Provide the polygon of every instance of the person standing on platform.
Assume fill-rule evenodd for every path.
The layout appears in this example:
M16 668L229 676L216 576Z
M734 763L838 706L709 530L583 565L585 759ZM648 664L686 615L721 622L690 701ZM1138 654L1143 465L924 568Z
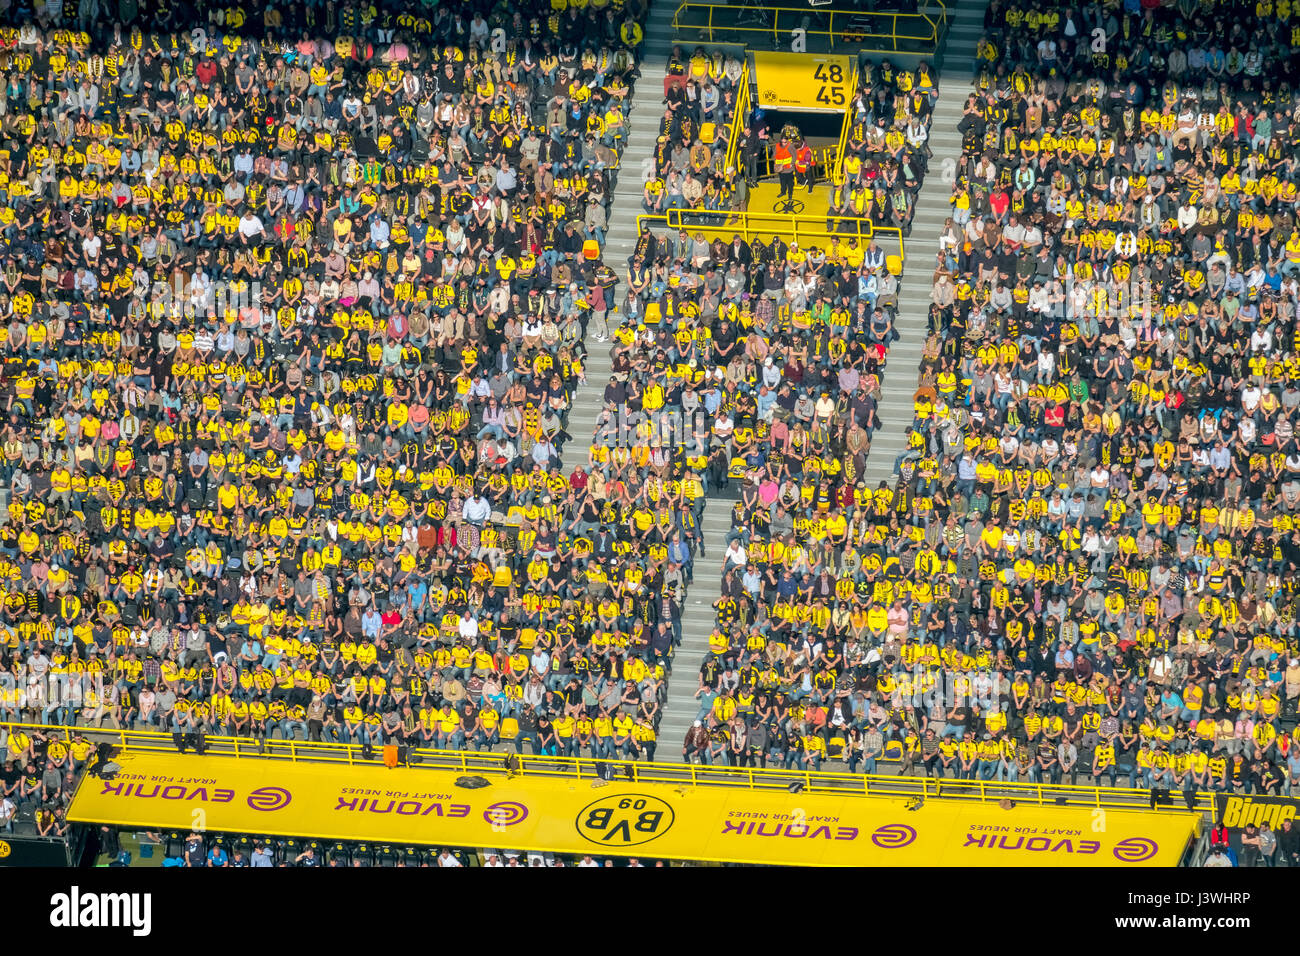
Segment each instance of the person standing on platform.
M795 153L794 162L795 171L798 175L800 183L806 187L809 194L813 193L814 179L813 171L815 164L813 152L805 139L802 139Z
M794 187L794 157L789 138L783 136L774 149L773 159L780 187L779 199L793 199Z

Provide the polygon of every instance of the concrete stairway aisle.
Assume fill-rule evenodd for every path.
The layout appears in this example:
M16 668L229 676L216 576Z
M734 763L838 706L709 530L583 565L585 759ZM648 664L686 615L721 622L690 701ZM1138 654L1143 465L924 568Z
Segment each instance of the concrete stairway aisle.
M637 218L642 212L643 185L649 174L662 115L665 65L672 46L672 18L676 3L669 0L656 0L648 10L641 75L635 84L628 116L629 131L615 185L602 258L619 276L609 317L610 332L618 327L626 291L627 269L637 243ZM674 652L674 667L669 677L668 692L658 731L659 743L656 758L663 761L680 760L682 742L699 706L693 695L698 685L698 670L708 648L708 638L714 623L713 603L721 592L721 560L730 528L731 499L710 497L706 500L701 529L708 556L696 556L695 581L687 592L682 622L683 642ZM612 370L610 346L597 340L594 329L588 327L586 382L575 391L566 429L574 437L564 458L567 471L586 464L587 451L603 407L603 394Z
M694 695L698 687L700 667L708 651L708 639L715 622L713 603L721 594L722 577L721 568L734 498L724 493L707 497L702 522L702 536L707 553L695 557L694 583L689 587L682 618L683 643L675 650L673 667L669 676L667 700L663 708L658 734L656 760L662 762L680 762L683 742L700 705Z
M663 109L663 86L667 56L671 49L671 21L675 5L667 0L657 0L649 11L645 35L645 55L641 64L641 77L635 81L628 117L628 139L623 148L610 210L602 258L619 276L612 305L608 318L611 333L618 326L626 290L627 268L637 242L637 217L643 212L642 199L646 174L645 165L653 156ZM567 470L586 464L587 450L603 405L603 394L612 369L610 345L597 341L594 330L589 327L586 342L588 352L586 372L587 383L575 392L567 429L574 439L564 457Z
M913 421L913 401L927 329L931 290L940 233L951 212L950 197L954 171L961 154L961 137L956 128L971 87L976 46L981 33L987 0L962 0L948 8L948 31L938 93L928 141L933 154L917 200L910 236L906 241L906 261L900 285L896 325L901 338L890 347L877 416L880 424L872 439L864 476L869 486L894 479L896 458L907 448L906 431Z

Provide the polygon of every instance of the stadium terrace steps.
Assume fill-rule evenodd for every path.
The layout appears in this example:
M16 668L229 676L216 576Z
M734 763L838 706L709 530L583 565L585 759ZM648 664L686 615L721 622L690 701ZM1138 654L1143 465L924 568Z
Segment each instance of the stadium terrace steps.
M875 434L866 474L872 482L890 477L895 459L905 446L905 432L912 420L912 398L924 342L929 303L929 289L938 234L947 216L951 174L942 161L948 156L955 162L961 151L956 128L969 79L974 69L974 50L983 25L985 0L966 0L948 8L947 54L941 75L941 91L930 136L935 158L918 200L909 249L909 265L900 288L899 340L891 346L882 399L878 412L885 424ZM683 644L675 652L677 663L669 679L668 698L659 728L658 760L679 760L682 742L699 710L697 664L704 659L715 620L712 603L721 592L721 561L730 527L730 498L709 496L701 529L708 555L696 559L697 576L683 611ZM660 110L652 99L650 76L643 75L630 122L633 140L624 156L640 156L641 135L648 132L647 148L654 140ZM671 5L660 3L651 10L647 32L647 60L665 57L671 50ZM624 208L640 208L639 182L631 183L625 175L615 193L615 210L610 222L627 222L622 236L611 230L610 249L620 240L635 242L635 230L623 216ZM619 193L636 189L637 195L622 203ZM589 382L596 380L589 368Z
M662 0L652 5L645 35L647 45L639 79L635 83L628 116L628 140L624 147L612 199L602 258L619 276L608 318L611 331L618 326L626 293L627 266L636 246L638 217L643 211L643 162L653 155L663 108L662 99L667 49L662 55L649 48L650 41L661 36L671 37L671 18L674 5ZM587 349L586 384L577 388L572 400L567 430L572 437L565 460L566 469L570 472L577 466L586 467L588 447L604 404L603 396L612 368L610 345L596 340L596 330L589 325L585 342ZM664 10L668 11L666 21L662 15Z
M661 0L652 4L647 16L644 43L644 60L657 62L664 60L670 55L673 44L673 34L672 23L677 4L674 0Z
M964 81L969 80L974 74L976 46L984 28L984 16L988 5L987 0L960 0L957 4L947 6L948 24L942 63L941 77Z
M663 707L655 758L661 762L680 762L685 736L697 714L700 704L694 695L699 685L699 668L708 652L708 639L716 621L713 603L721 594L722 581L721 566L727 543L733 498L725 493L708 495L700 530L708 554L696 555L694 583L688 590L686 604L682 611L682 644L674 651L674 665L669 677L667 700Z
M880 424L873 436L863 476L870 487L896 477L895 462L907 447L906 431L914 419L913 400L927 328L931 289L940 232L951 213L949 203L953 174L961 153L961 138L957 128L974 70L974 51L982 31L986 0L962 0L955 6L948 6L948 30L940 79L940 93L934 109L929 141L933 156L917 199L911 233L906 244L907 259L899 290L898 314L894 325L901 337L890 346L877 414Z
M628 115L628 137L614 191L602 259L620 275L608 321L611 331L619 325L626 292L626 270L637 243L637 219L643 210L644 164L653 156L661 116L665 62L672 48L672 19L675 3L661 0L651 6L646 27L644 57ZM698 685L698 667L706 653L714 619L712 603L721 592L721 562L730 525L730 499L710 496L706 501L701 530L708 556L696 558L696 581L688 590L682 613L683 643L674 650L674 662L659 726L656 760L680 760L682 742L699 706L693 695ZM586 342L587 350L586 383L574 393L567 429L573 437L565 462L568 470L586 465L586 451L604 405L603 394L612 370L611 345L596 340L596 330L589 324Z
M637 218L642 212L643 187L646 176L645 165L653 155L663 109L664 64L672 49L672 19L676 4L667 0L652 3L647 19L641 76L635 85L627 122L629 131L613 196L602 259L619 273L619 281L609 319L610 329L617 328L626 291L626 271L637 242ZM701 532L708 556L696 556L697 578L687 594L682 613L683 643L677 647L658 733L657 760L680 760L680 746L699 706L693 695L698 686L698 667L708 649L708 637L714 625L713 602L721 592L721 562L730 526L730 498L710 496L705 503ZM612 369L610 345L596 341L594 329L588 326L586 384L575 391L567 429L574 438L566 462L568 469L587 463L585 452L603 407L603 393Z
M865 470L871 483L891 477L894 459L905 448L905 432L913 417L912 400L925 337L931 279L939 232L947 216L952 176L943 159L957 160L961 143L956 128L974 67L974 50L982 30L986 0L963 0L949 8L946 47L930 142L935 156L919 196L908 250L908 262L899 291L899 340L891 346L879 414L884 424L875 434ZM696 574L682 612L682 643L676 649L659 727L656 760L680 761L682 741L698 713L698 668L708 652L708 638L715 624L713 603L721 593L721 560L726 548L733 496L713 493L706 500L701 531L707 554L696 558ZM658 0L648 12L641 79L636 84L628 119L629 133L611 209L603 259L621 274L614 300L620 307L624 299L626 267L636 245L636 220L642 209L643 163L652 155L662 109L663 62L671 51L674 2ZM575 451L594 433L611 367L609 346L598 342L589 327L587 384L576 391L568 425ZM585 455L569 454L568 467L585 463ZM615 327L619 318L611 311L610 326Z

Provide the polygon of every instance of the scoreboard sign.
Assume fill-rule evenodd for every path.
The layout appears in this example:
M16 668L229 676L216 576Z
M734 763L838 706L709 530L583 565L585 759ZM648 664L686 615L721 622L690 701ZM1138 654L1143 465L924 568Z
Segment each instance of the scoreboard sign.
M841 113L848 109L854 93L855 72L851 58L846 55L815 55L772 52L754 52L754 71L758 92L757 105L763 108Z

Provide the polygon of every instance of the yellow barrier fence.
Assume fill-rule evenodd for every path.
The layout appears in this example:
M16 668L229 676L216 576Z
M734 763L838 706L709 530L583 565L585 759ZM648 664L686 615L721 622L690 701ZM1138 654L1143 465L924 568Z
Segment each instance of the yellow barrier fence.
M900 262L905 260L903 232L899 227L873 225L871 220L860 217L828 215L812 216L779 213L718 210L671 209L662 215L643 215L638 218L638 235L656 226L673 230L699 231L728 238L737 234L747 242L755 238L777 235L806 247L836 239L840 240L855 239L863 243L877 237L897 242Z
M673 19L674 39L678 42L740 42L747 46L757 46L770 40L779 48L788 48L794 30L805 30L808 41L820 41L831 49L846 49L869 54L896 53L914 53L927 56L937 54L946 26L946 9L942 3L931 3L939 8L939 14L889 12L800 7L764 7L756 17L748 9L722 3L694 2L687 1L677 7Z
M676 763L609 760L616 778L633 782L756 790L788 790L797 783L799 791L847 796L916 797L986 803L1006 800L1043 807L1063 805L1107 809L1134 809L1150 805L1148 791L1122 788L963 780L880 774L712 766ZM420 759L411 768L466 773L505 773L510 759L509 774L541 778L581 779L594 777L597 762L590 758L549 757L499 752L451 751L420 748L410 751ZM373 767L382 765L377 747L373 758L367 759L360 745L211 735L205 738L206 754L260 760L280 760ZM166 755L183 764L187 756L178 753L171 733L78 726L71 727L18 723L0 723L6 731L39 732L68 741L76 732L95 742L105 742L130 752ZM1214 813L1215 806L1212 793L1198 793L1194 806L1198 812Z
M837 144L829 144L812 148L814 168L817 172L815 182L822 183L831 179L839 160ZM773 159L775 147L769 145L764 150L757 164L758 180L768 179L777 175Z
M751 81L751 67L746 62L737 92L735 108L729 129L729 137L724 169L735 170L737 176L744 174L739 167L739 144L750 109L751 99L750 87Z
M843 168L848 139L855 119L855 112L851 106L845 112L835 154L835 161L832 178L835 183L844 183L844 178ZM856 73L855 75L855 89L856 87Z

